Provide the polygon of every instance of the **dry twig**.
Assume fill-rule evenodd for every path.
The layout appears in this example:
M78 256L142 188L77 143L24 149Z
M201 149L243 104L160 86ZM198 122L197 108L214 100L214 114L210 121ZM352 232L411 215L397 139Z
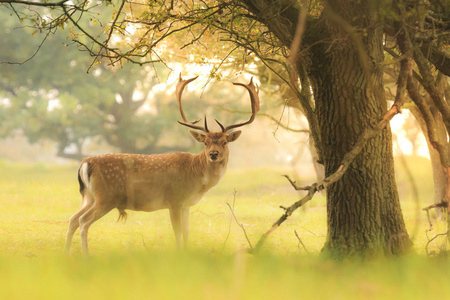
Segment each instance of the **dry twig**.
M236 197L236 191L234 191L233 206L231 206L228 202L226 203L229 208L236 223L242 230L244 234L248 244L250 248L250 251L253 250L253 247L248 236L244 226L242 223L240 223L236 216L234 212L234 209ZM224 247L227 241L230 234L231 228L231 223L230 221L229 231L226 239L224 243Z
M309 252L306 247L305 245L299 236L296 230L294 230L295 235L297 238L299 242L299 246L301 244L306 253L309 254Z

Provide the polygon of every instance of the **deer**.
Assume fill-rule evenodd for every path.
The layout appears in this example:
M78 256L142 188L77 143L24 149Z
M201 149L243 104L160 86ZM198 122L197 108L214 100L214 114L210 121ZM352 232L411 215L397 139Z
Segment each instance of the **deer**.
M89 255L88 246L88 231L91 225L116 207L119 212L118 220L127 218L126 210L151 212L168 208L177 249L182 248L182 238L184 249L188 244L190 207L198 203L206 192L218 184L226 171L229 158L228 143L236 141L241 134L241 130L229 131L253 123L260 106L259 95L259 87L253 83L253 76L249 84L233 83L235 85L244 87L249 92L252 114L247 121L225 127L215 118L222 131L209 131L205 115L204 126L197 125L200 119L189 121L183 111L182 96L184 90L188 84L198 78L198 76L184 80L180 74L175 91L179 109L183 121L177 121L182 125L192 129L188 131L196 141L205 145L200 154L180 152L165 154L104 154L88 157L82 160L78 169L79 190L82 197L81 209L70 217L65 243L65 253L69 253L74 233L80 227L81 246L82 254Z

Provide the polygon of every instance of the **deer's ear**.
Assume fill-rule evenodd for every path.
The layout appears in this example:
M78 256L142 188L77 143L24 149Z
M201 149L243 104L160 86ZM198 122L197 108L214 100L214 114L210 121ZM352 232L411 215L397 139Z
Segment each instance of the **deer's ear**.
M237 131L233 132L228 135L227 136L227 141L229 142L233 142L238 139L242 132L242 131L238 130L240 131Z
M189 130L189 133L193 136L195 140L202 143L205 142L206 136L205 134L192 130Z

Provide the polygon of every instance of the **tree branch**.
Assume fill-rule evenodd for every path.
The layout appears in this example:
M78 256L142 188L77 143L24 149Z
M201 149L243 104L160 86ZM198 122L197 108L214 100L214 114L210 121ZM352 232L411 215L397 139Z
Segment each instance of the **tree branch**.
M443 51L441 51L432 43L424 43L420 48L421 50L432 64L441 72L447 76L450 76L450 58L448 54Z
M416 63L418 67L423 80L422 84L427 91L430 95L436 106L442 114L447 131L450 132L450 107L445 99L444 100L443 94L436 85L434 78L428 65L427 64L427 60L418 46L413 46L414 54L414 58Z
M27 5L31 6L48 7L52 8L57 7L61 7L67 2L71 0L63 0L58 2L52 3L27 1L13 0L0 0L0 3L15 4Z

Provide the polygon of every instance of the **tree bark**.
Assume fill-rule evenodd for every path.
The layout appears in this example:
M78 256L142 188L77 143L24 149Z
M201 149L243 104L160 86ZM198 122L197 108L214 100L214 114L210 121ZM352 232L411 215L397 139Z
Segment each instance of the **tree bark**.
M383 89L381 64L383 60L382 39L382 31L376 9L373 9L372 1L361 1L360 5L346 1L329 1L332 10L325 14L322 33L311 38L317 41L311 49L311 73L321 136L326 177L336 171L344 155L351 149L360 133L366 128L380 121L387 108ZM370 140L341 179L327 189L327 215L328 231L323 253L336 258L346 258L355 256L366 257L381 255L401 254L407 251L411 245L404 223L395 180L391 132L389 126L380 135ZM355 32L348 32L354 28L366 28L371 25L375 26L364 35L355 36ZM355 38L362 38L362 43L358 42ZM369 61L362 61L365 56Z

